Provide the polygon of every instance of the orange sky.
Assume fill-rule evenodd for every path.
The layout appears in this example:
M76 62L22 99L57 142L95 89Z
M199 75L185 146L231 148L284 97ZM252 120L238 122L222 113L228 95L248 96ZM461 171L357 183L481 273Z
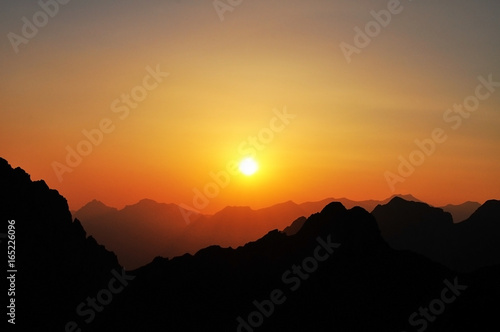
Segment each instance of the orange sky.
M353 199L383 199L395 193L409 193L434 205L500 198L500 87L485 86L477 77L500 83L500 42L498 38L500 5L492 1L401 1L398 14L393 14L390 23L347 61L340 46L342 42L355 46L355 27L362 27L375 19L371 11L387 10L389 1L246 1L219 17L211 2L149 0L141 2L91 1L64 5L28 42L15 48L7 37L0 42L0 87L1 109L0 156L31 173L33 179L43 179L67 198L73 210L95 198L118 208L144 198L187 205L209 214L227 205L248 205L257 208L288 200L299 202L344 196ZM399 155L407 159L418 147L414 141L429 139L437 127L448 137L430 154L413 153L415 160L423 162L401 182L394 182L394 192L386 179L386 171L398 176ZM41 8L34 2L22 1L0 5L4 36L11 32L22 36L23 17L31 18ZM252 178L239 174L224 176L229 162L240 160L253 149L261 168ZM479 85L480 99L476 110L446 114L447 110L476 94ZM71 167L67 162L67 148L79 149L87 154ZM195 198L197 190L203 193L207 187L210 196L202 203ZM93 132L96 145L89 143L83 131ZM55 164L71 168L71 172L55 171ZM219 174L221 183L215 184L211 172ZM286 109L289 119L278 118ZM95 129L102 125L102 140ZM133 94L129 102L121 95Z

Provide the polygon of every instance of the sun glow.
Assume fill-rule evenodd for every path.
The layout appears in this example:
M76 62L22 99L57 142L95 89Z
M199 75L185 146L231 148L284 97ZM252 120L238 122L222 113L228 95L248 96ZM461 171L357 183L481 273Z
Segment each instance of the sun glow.
M244 175L249 176L253 175L258 169L258 164L253 158L249 157L242 160L239 165L239 169Z

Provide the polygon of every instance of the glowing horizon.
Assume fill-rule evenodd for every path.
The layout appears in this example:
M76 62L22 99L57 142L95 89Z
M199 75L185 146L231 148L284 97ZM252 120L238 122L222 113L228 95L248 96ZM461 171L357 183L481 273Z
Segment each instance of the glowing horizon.
M4 36L0 54L2 113L0 151L12 166L24 168L35 180L42 179L68 199L72 211L95 199L119 208L146 199L195 207L194 199L199 191L206 197L201 213L213 213L227 206L249 206L259 208L291 200L297 202L316 201L331 197L345 197L353 200L384 199L398 193L410 194L434 206L500 198L500 77L499 4L488 1L367 1L257 2L246 1L221 15L211 3L145 1L116 3L110 1L60 4L56 13L27 38L21 36L27 20L33 24L36 13L45 10L36 2L0 3ZM261 166L253 176L242 175L237 164L249 155ZM12 33L27 40L13 46Z

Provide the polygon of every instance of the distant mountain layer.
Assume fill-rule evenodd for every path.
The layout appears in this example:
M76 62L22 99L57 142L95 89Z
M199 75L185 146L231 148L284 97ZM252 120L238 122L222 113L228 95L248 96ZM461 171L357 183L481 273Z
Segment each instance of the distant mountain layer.
M0 181L2 185L0 219L16 221L18 276L16 283L16 330L29 331L157 331L349 331L485 331L496 324L500 293L500 265L492 266L467 274L457 273L416 253L393 250L383 239L385 226L379 228L374 214L385 214L390 218L393 212L408 208L408 214L417 213L426 220L427 216L439 219L437 228L450 226L451 217L440 210L395 198L372 214L359 207L347 209L339 202L331 203L305 220L292 236L274 229L258 240L235 249L210 246L196 253L172 259L157 258L145 266L134 271L123 271L116 261L116 257L87 236L78 221L72 221L65 199L43 182L32 182L24 171L12 168L0 158ZM492 212L497 211L498 201L488 201L465 222L457 225L465 234L481 233L483 228L493 230L499 222ZM401 220L418 230L421 223L416 217ZM234 208L221 211L221 218L235 213ZM100 205L99 213L117 212ZM128 207L129 215L136 213L135 207ZM248 210L236 208L237 213L249 213ZM172 213L171 206L165 205L163 209ZM145 206L155 203L142 201Z
M167 257L171 255L180 255L186 252L184 246L178 247L178 238L187 226L180 209L177 205L157 203L151 200L143 200L134 205L128 206L121 210L109 207L98 201L92 201L74 214L77 219L82 221L83 227L98 241L117 254L120 262L127 268L134 268L145 264L161 254Z
M385 205L396 195L381 201L373 200L355 201L344 198L330 198L319 201L299 204L289 201L266 208L255 210L248 207L228 207L211 216L199 215L195 213L186 218L187 212L175 204L167 204L157 203L151 200L144 200L120 210L109 207L98 201L92 201L73 214L80 220L87 231L98 241L117 254L121 264L130 269L145 265L157 256L170 258L188 253L193 254L205 246L216 245L236 248L250 241L254 241L274 229L284 230L288 234L293 234L300 228L296 223L293 228L286 228L296 219L321 211L323 207L332 202L340 202L347 208L359 206L371 212L377 205ZM456 206L457 213L467 214L474 205ZM409 201L421 202L416 198L410 195L397 196Z
M294 235L300 231L307 219L308 218L302 217L299 218L292 222L292 224L284 229L283 232L284 233L289 236Z
M202 248L212 245L218 245L236 248L250 241L254 241L274 229L284 229L290 225L293 220L321 211L324 206L334 201L338 201L348 208L359 206L371 211L377 204L384 204L391 199L381 201L371 200L358 202L343 198L339 199L330 198L317 202L310 202L299 204L289 201L266 208L255 210L248 207L228 207L211 216L193 214L186 219L186 211L174 204L167 204L157 203L151 200L143 200L136 204L128 206L121 210L106 206L101 202L94 200L75 212L74 216L81 221L86 230L98 241L117 254L120 262L127 268L135 268L147 264L156 256L173 257L189 253L193 254ZM411 196L402 196L410 200L418 200ZM146 248L143 243L149 243Z
M458 223L463 221L470 217L481 205L480 203L474 202L465 202L465 203L457 205L453 205L451 204L441 207L444 211L449 212L452 216L455 223Z

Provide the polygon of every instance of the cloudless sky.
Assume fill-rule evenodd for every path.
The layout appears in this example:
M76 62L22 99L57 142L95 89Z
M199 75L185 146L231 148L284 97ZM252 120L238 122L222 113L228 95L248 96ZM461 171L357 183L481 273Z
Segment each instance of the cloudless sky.
M245 0L220 18L211 1L180 0L112 1L73 1L59 7L57 13L15 52L7 34L12 32L22 37L23 16L31 22L41 8L37 1L6 1L0 2L1 37L0 42L0 156L29 172L34 180L43 179L67 198L73 210L95 198L117 208L147 198L194 207L195 192L213 181L210 174L224 172L229 161L243 159L239 146L269 127L276 110L296 116L255 154L261 168L254 176L230 175L230 184L212 195L202 212L211 213L227 205L247 205L257 208L289 200L300 202L332 197L347 197L353 199L383 199L395 193L409 193L434 205L500 198L500 87L454 130L443 118L445 111L474 93L481 76L500 82L500 2L492 0L466 1L401 0L401 11L348 63L339 45L343 42L354 45L355 27L363 28L374 19L370 12L386 9L390 1L369 1L291 0L283 1ZM447 137L404 182L397 182L393 191L386 181L386 171L398 175L399 155L407 159L417 147L414 141L428 139L435 128L442 128ZM114 127L81 163L58 179L53 163L66 164L67 146L75 149L85 137L81 131L97 128L103 119L110 119ZM140 86L148 72L147 67L169 73L124 119L110 107L116 99Z

